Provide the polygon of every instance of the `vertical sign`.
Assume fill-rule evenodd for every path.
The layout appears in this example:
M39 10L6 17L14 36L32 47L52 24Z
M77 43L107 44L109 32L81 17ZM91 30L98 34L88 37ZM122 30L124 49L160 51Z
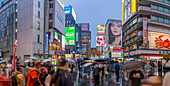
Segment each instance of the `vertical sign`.
M14 49L13 58L13 61L12 70L15 71L15 56L17 44L16 40L14 43L14 47L13 45Z
M46 54L48 54L48 32L46 32Z
M147 18L144 17L143 20L143 41L144 47L147 47Z

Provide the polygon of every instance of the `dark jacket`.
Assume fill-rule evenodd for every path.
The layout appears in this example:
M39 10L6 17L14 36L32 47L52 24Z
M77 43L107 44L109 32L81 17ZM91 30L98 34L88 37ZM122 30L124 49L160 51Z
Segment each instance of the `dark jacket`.
M64 70L58 69L56 73L53 74L51 79L50 86L54 86L53 85L56 86L74 86L74 82L73 79L72 74L71 74L68 72ZM55 84L56 85L54 85L54 84Z
M93 74L94 76L99 75L100 70L98 69L100 68L94 68Z
M120 67L119 63L116 63L114 67L115 67L115 73L119 73Z
M45 86L44 81L45 83L45 80L48 75L46 72L45 73L41 73L39 78L43 86Z
M129 79L131 79L132 86L141 86L141 79L145 78L144 77L144 76L141 70L135 71L137 70L132 70L130 73ZM137 75L138 73L140 76L140 78L134 77L133 76L133 75Z

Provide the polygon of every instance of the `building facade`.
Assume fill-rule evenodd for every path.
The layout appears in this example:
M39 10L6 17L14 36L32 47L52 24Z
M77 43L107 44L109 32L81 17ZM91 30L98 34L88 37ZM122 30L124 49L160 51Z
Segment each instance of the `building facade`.
M108 19L105 25L106 29L105 30L105 34L104 39L105 37L104 49L104 53L106 58L122 58L123 56L122 43L121 45L122 40L121 42L122 38L122 29L121 20L109 19Z
M125 59L126 58L133 58L146 59L151 58L158 59L163 57L163 54L166 54L170 52L170 42L169 44L170 36L170 1L168 0L126 0L122 0L122 12L123 36L123 46L124 50L123 50Z
M77 24L81 27L81 31L80 40L80 53L81 57L88 57L88 51L92 50L91 49L91 32L89 27L90 27L89 23L81 23Z

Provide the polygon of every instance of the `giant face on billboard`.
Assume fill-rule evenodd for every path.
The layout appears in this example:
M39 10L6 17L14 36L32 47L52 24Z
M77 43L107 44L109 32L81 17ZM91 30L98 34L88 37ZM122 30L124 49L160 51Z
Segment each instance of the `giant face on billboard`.
M96 46L104 46L104 37L102 36L97 36L96 39Z
M121 34L122 26L119 24L114 23L110 23L108 28L109 40L109 44L116 45L121 45Z
M103 25L97 25L97 34L105 34L105 26Z
M75 45L75 27L65 27L65 35L66 45Z
M81 31L88 31L88 26L89 28L88 23L84 23L82 24L81 25Z
M170 34L161 33L157 32L148 32L149 48L152 49L170 49Z

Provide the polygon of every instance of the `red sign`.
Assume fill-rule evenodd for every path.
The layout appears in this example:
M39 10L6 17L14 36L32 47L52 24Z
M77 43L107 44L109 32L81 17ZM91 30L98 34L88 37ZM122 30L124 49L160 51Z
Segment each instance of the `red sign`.
M143 18L143 41L144 47L147 47L147 18Z
M164 39L163 40L164 35L159 35L161 36L155 37L155 41L154 39L155 43L155 44L157 48L166 48L170 49L170 40L168 38Z
M108 50L111 51L122 51L122 47L109 47Z

